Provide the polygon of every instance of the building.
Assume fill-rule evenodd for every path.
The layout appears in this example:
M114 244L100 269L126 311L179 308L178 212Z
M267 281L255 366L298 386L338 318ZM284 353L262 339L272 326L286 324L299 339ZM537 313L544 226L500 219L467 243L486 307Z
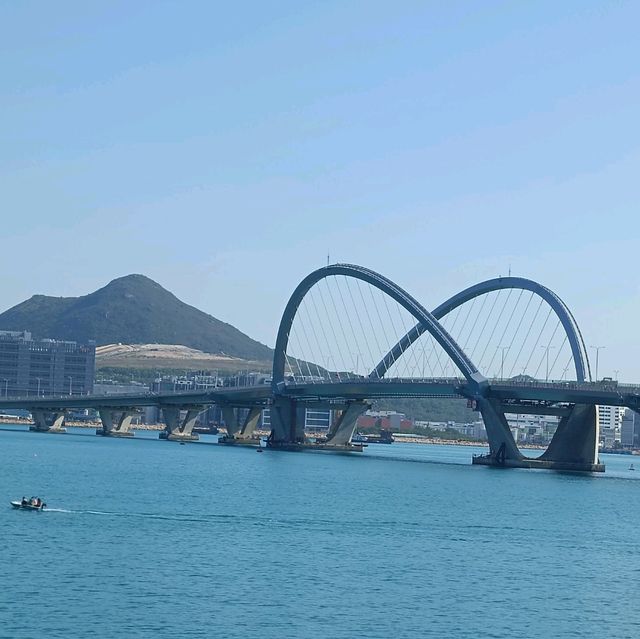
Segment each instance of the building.
M505 417L516 442L536 444L541 445L548 444L551 440L557 429L560 419L556 416L544 415L514 414L506 413Z
M72 341L59 341L51 339L34 340L28 331L0 331L0 396L11 397L65 395L78 395L92 392L95 372L95 343L80 345Z
M624 448L629 448L640 449L640 414L630 409L627 409L623 417L621 425L621 443Z
M407 418L405 414L394 411L378 411L368 410L357 419L357 429L382 429L389 430L393 432L408 431L414 426L413 421Z
M598 405L598 418L600 437L600 441L605 448L611 448L621 445L621 430L623 418L626 410L624 407L616 406L610 406Z

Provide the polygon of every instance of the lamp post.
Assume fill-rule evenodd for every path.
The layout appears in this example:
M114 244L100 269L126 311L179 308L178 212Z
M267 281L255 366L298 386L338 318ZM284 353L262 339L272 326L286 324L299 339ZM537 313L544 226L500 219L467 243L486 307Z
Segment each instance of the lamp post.
M41 387L41 378L37 377L39 378L36 378L37 382L37 394L39 398L41 395L40 391Z
M549 350L555 348L555 346L552 346L548 345L546 346L542 346L540 347L546 351L546 372L545 381L549 381Z
M69 394L71 397L72 393L72 376L69 376Z
M433 348L425 349L424 341L422 344L422 377L424 380L425 376L425 366L427 359L427 352L429 353L429 357L432 352L433 352ZM433 373L430 375L433 376Z
M595 349L596 353L595 377L595 379L596 383L598 380L599 354L599 351L604 348L606 347L604 346L591 346L592 349Z
M6 378L4 378L5 386L5 397L8 397L8 381L10 381Z
M356 353L352 353L352 357L355 357L355 370L354 372L356 376L358 375L360 358L361 354L360 352L354 352Z
M504 367L505 351L509 350L510 346L501 346L497 347L501 350L501 362L500 375L500 379L503 380L504 378L503 373Z

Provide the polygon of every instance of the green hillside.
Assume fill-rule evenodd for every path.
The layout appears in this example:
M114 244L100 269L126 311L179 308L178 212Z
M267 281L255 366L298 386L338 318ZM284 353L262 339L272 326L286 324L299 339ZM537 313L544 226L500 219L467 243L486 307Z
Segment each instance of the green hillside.
M250 338L232 326L184 303L157 283L142 275L129 275L114 280L104 287L90 294L75 298L59 298L41 295L36 295L0 314L0 330L30 330L35 338L48 338L80 341L95 340L98 345L115 343L134 344L179 344L207 352L254 360L271 360L273 352L270 348Z

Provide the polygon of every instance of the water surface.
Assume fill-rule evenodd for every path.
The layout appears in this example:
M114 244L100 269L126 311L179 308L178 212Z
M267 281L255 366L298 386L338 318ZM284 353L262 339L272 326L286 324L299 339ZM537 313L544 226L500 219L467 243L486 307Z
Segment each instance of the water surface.
M67 435L29 433L20 428L0 428L1 544L0 637L224 637L237 638L538 637L639 637L640 621L637 598L640 575L640 471L627 470L634 457L605 455L606 475L590 475L470 466L473 448L408 444L370 445L363 455L268 452L211 445L214 439L184 446L157 440L157 433L138 432L133 440L100 439L91 431L71 429ZM52 510L39 513L13 511L8 502L25 494L42 494Z

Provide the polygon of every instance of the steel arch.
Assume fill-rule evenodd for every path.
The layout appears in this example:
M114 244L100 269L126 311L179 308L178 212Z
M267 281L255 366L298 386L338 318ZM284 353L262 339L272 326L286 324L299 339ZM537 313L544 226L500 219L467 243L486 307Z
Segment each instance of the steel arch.
M492 279L479 283L464 290L450 298L435 309L432 314L435 319L439 320L457 307L478 296L494 291L504 289L516 289L529 290L546 301L554 311L562 324L571 348L576 370L576 379L580 382L585 381L585 372L590 382L591 378L590 367L586 349L582 335L573 315L561 298L549 289L532 280L516 277L505 277ZM419 322L393 347L369 375L371 377L383 377L391 366L425 331Z
M299 306L306 294L317 282L330 276L343 275L369 283L388 295L401 305L418 320L417 326L423 328L421 332L428 331L438 342L470 383L476 386L486 381L473 363L435 317L405 291L387 278L367 268L349 264L335 264L318 269L302 280L289 299L282 316L277 335L273 364L272 385L274 393L278 393L284 383L285 355L291 328Z

